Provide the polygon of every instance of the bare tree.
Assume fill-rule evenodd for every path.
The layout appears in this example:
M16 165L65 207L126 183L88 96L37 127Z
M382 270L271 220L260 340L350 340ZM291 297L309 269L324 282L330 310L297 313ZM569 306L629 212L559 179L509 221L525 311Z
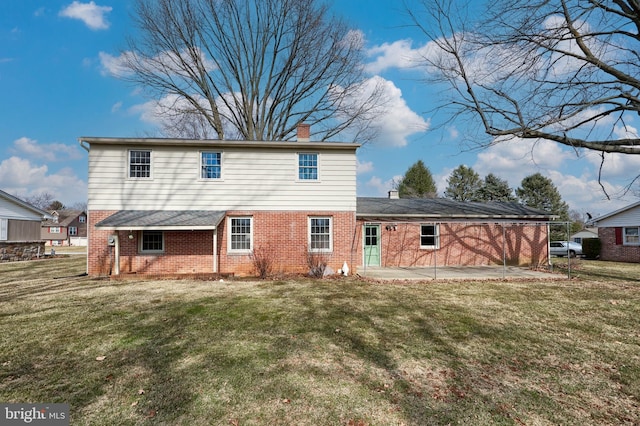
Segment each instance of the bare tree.
M465 116L479 123L486 136L478 141L482 146L513 138L550 140L577 150L584 149L599 152L603 162L607 153L640 154L640 139L637 130L628 124L640 111L640 3L636 0L510 0L487 3L488 11L482 16L470 18L469 10L456 0L422 0L420 8L407 7L413 22L437 46L422 57L422 63L436 80L448 87L446 105L453 109L453 120Z
M54 196L47 192L43 192L27 197L20 197L30 204L42 210L48 210L54 201Z
M345 23L329 13L328 6L318 0L137 0L134 18L138 31L129 40L129 49L121 55L123 69L121 76L145 87L158 102L158 110L169 124L165 131L173 136L216 137L221 139L286 140L293 138L298 123L305 122L311 125L315 140L326 140L346 133L362 142L373 135L372 119L380 112L381 96L374 79L365 79L363 65L363 38L357 31L351 31Z

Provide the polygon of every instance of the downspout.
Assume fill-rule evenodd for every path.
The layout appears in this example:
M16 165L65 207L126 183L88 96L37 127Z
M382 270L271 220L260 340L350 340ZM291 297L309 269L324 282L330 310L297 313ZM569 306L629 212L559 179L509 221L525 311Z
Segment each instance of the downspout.
M216 226L213 231L213 273L218 273L218 263L217 244L217 234L218 230L217 226Z

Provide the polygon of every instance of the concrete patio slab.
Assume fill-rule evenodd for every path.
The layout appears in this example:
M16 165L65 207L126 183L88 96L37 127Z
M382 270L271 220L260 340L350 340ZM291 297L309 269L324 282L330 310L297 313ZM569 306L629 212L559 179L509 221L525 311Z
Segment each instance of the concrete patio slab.
M383 280L424 280L447 279L457 279L472 280L517 278L536 279L545 279L556 278L560 279L566 276L543 271L535 270L524 267L490 265L492 266L451 266L434 268L430 267L374 267L360 268L358 274L364 277Z

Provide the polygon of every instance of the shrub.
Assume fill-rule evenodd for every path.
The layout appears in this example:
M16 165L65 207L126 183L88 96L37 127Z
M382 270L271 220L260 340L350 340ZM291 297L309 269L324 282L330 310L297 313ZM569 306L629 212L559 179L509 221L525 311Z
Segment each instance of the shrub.
M583 253L586 259L598 259L600 255L601 247L601 243L600 239L596 238L587 238L582 240L582 247Z
M308 252L307 257L307 262L309 269L309 275L313 277L319 278L323 277L327 268L328 261L326 254L322 253L316 253Z
M258 276L262 279L268 278L271 274L273 267L273 254L268 250L261 248L255 248L250 256L253 263L253 266L257 276Z

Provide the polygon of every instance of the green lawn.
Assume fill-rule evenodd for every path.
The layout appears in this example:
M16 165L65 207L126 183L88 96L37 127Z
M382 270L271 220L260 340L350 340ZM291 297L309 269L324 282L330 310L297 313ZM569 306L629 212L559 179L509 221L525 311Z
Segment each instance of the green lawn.
M85 256L73 256L68 258L0 265L0 402L69 402L72 424L263 425L408 425L442 424L569 425L640 425L640 265L579 261L572 265L576 279L533 281L434 282L401 284L367 282L354 277L338 280L243 281L108 281L83 276ZM558 270L566 259L555 261Z

